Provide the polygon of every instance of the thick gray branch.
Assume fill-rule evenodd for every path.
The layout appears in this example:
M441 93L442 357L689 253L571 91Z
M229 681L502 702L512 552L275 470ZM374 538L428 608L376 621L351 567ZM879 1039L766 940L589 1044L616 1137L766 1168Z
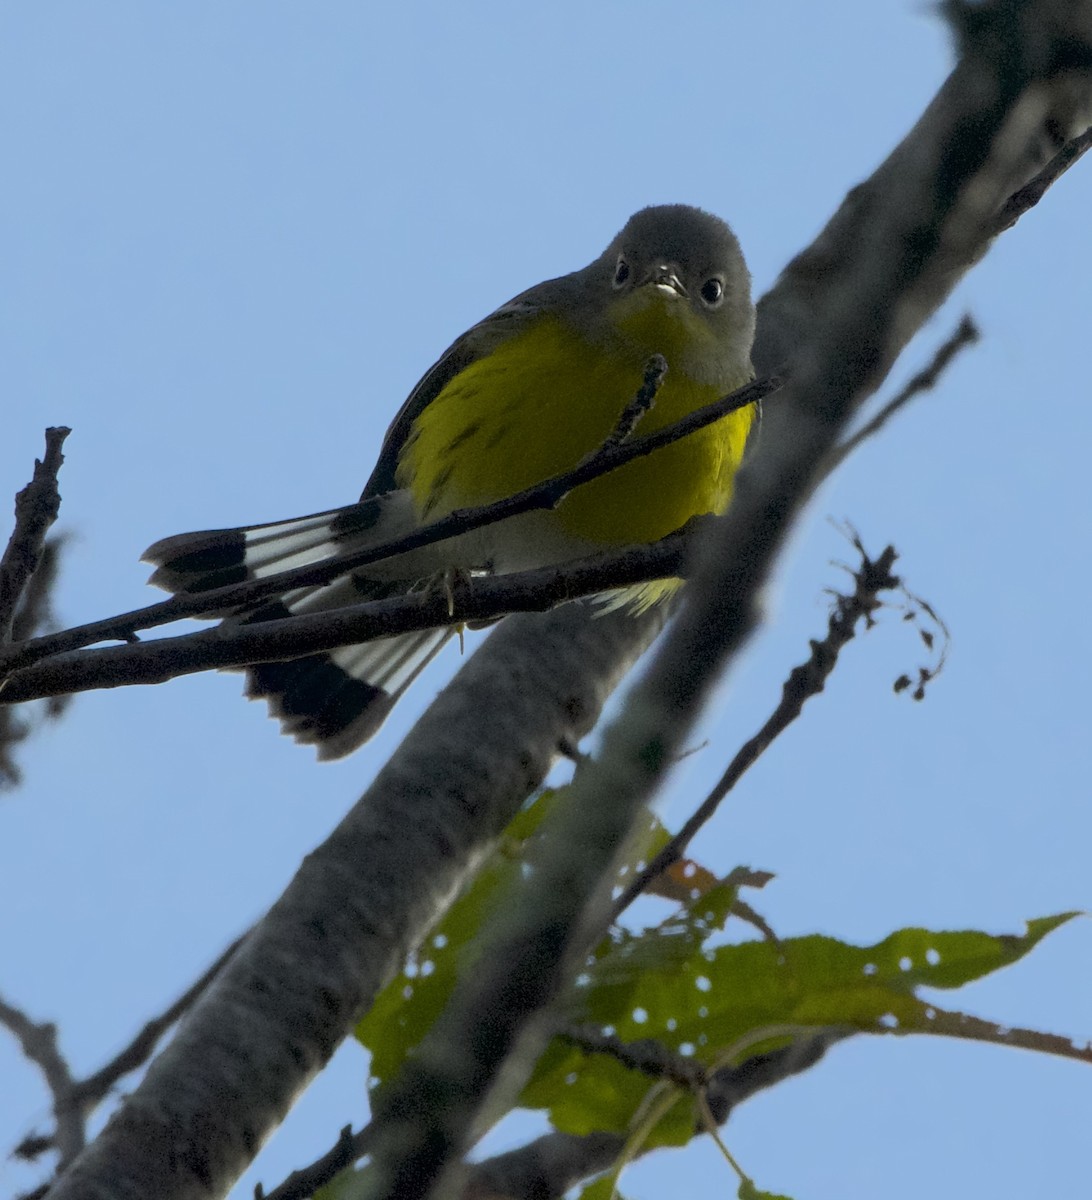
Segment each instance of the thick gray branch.
M594 617L572 606L541 618L511 618L489 640L489 654L476 654L420 721L373 785L326 842L307 858L286 892L240 948L107 1127L51 1192L51 1198L192 1200L224 1194L301 1090L324 1063L555 758L560 742L576 743L592 727L609 692L658 627L656 618Z

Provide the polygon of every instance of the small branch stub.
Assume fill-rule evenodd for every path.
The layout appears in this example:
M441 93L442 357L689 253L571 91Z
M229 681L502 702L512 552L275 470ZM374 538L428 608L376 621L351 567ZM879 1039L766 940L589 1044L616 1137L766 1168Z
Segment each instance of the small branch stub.
M17 494L15 502L15 527L0 563L0 645L10 642L16 613L23 594L40 563L47 533L58 515L60 502L57 477L63 461L62 446L70 431L67 427L52 427L45 430L46 452L43 460L36 460L32 480Z

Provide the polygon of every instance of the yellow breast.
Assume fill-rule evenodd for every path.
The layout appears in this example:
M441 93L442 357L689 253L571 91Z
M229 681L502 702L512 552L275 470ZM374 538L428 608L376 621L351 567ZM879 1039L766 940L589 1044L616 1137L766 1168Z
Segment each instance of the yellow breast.
M412 492L423 520L435 519L455 509L496 501L570 469L602 444L641 385L647 355L605 352L551 317L539 321L457 375L420 414L399 460L398 483ZM696 515L723 511L730 498L733 477L741 459L754 412L749 408L729 416L684 439L572 491L549 517L573 540L610 546L657 541ZM746 382L746 373L722 387L696 383L669 367L653 409L641 419L639 434L663 427Z

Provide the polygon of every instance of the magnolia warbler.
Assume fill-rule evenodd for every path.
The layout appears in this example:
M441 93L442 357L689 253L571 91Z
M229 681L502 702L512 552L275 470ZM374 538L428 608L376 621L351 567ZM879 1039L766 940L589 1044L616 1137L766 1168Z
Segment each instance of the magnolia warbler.
M669 370L638 432L651 432L743 385L753 377L750 355L755 319L749 275L735 235L721 219L691 206L648 207L634 215L601 255L587 267L525 290L459 337L413 389L386 434L377 463L357 505L272 524L178 535L158 541L143 556L157 567L150 581L170 591L193 593L336 557L400 536L456 509L484 505L564 473L601 446L640 387L649 357L662 354ZM757 412L752 405L572 491L553 509L510 518L461 537L372 565L322 586L298 588L230 619L253 621L324 610L410 590L443 569L508 572L570 560L610 547L657 541L698 515L724 511ZM349 753L374 733L401 694L454 631L446 628L404 634L284 662L248 667L248 696L266 698L285 730L329 759ZM645 608L673 590L673 580L630 588L613 603Z

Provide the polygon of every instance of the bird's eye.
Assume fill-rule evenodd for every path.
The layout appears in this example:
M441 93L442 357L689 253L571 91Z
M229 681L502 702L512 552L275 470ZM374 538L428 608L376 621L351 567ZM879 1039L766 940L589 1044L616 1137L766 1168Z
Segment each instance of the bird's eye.
M722 280L717 277L712 277L705 281L700 290L701 297L707 306L713 307L719 304L723 297L724 288Z
M616 265L613 280L613 286L617 289L622 288L626 283L630 277L631 269L624 256L619 255Z

